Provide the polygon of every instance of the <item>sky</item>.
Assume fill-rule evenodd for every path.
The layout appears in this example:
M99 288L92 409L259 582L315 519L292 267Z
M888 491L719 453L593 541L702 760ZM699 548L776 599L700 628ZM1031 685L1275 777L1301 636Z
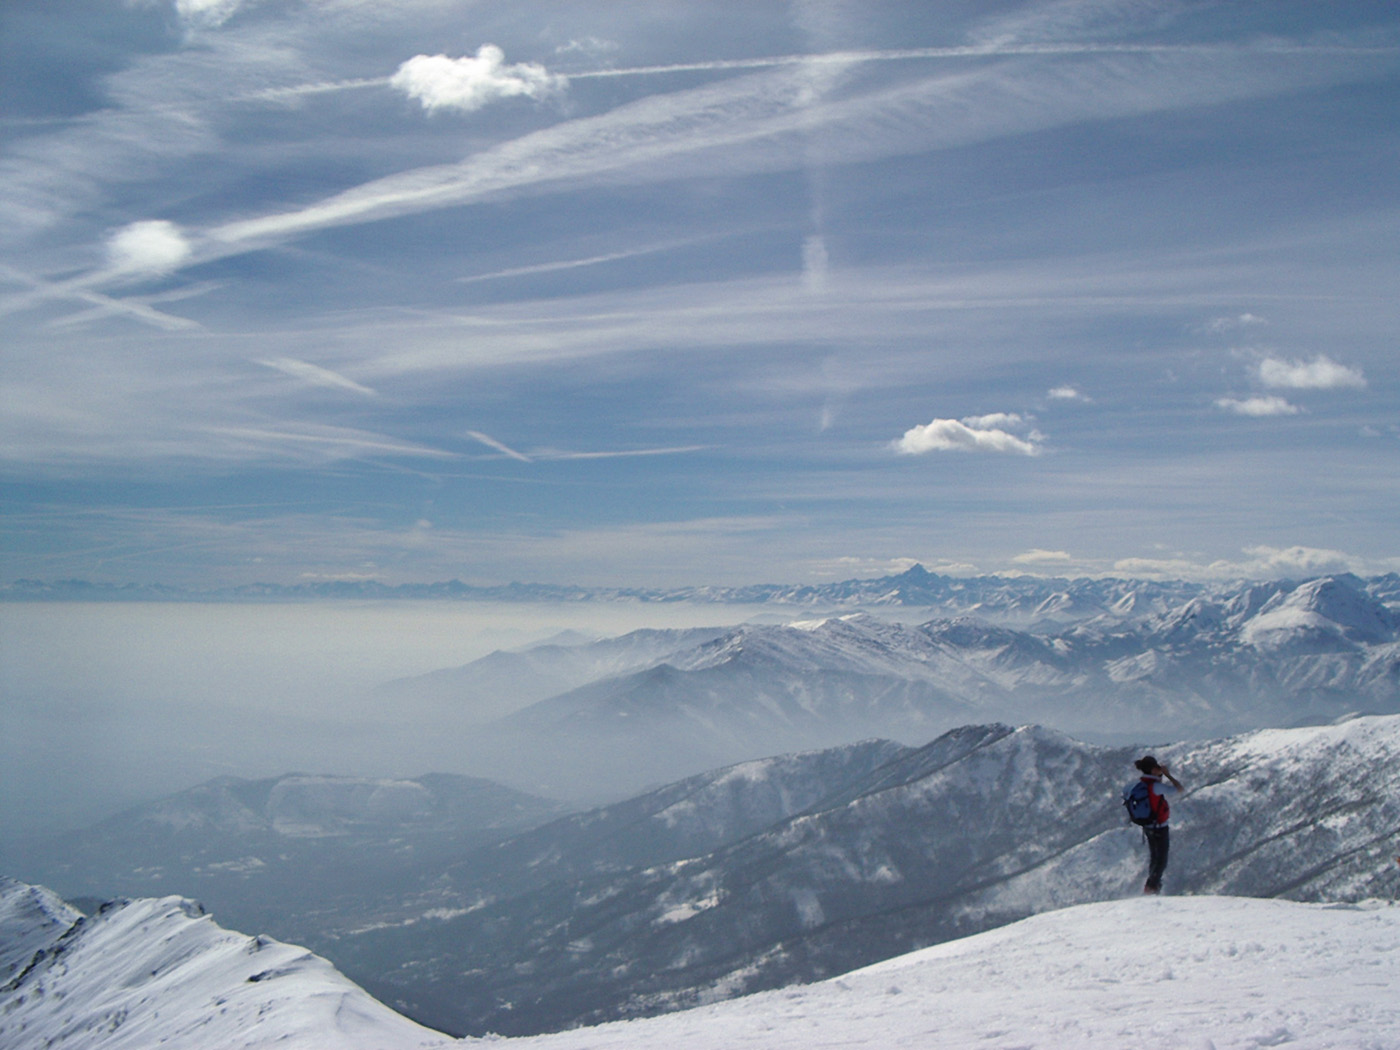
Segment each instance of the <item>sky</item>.
M1392 3L1180 0L829 0L614 3L597 0L73 0L0 6L0 390L0 580L76 578L200 587L338 579L656 586L838 580L922 565L937 571L1229 578L1400 570L1400 379L1394 366L1400 329L1400 13Z

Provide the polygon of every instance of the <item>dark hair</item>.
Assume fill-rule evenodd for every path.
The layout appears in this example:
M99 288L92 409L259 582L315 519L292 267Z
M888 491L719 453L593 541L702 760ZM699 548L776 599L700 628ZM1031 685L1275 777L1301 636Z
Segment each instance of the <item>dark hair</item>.
M1159 764L1157 760L1154 756L1148 755L1136 761L1134 764L1142 773L1150 775L1157 768Z

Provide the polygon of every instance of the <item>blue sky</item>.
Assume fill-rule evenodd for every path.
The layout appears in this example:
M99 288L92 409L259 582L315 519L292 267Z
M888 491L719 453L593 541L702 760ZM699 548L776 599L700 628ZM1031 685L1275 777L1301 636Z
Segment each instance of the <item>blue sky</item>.
M79 0L3 7L0 202L2 576L160 582L190 586L348 578L664 585L845 578L897 570L915 560L942 571L1219 577L1400 570L1400 405L1395 363L1400 335L1400 11L1391 3L1051 0L1047 2L455 2L451 0Z

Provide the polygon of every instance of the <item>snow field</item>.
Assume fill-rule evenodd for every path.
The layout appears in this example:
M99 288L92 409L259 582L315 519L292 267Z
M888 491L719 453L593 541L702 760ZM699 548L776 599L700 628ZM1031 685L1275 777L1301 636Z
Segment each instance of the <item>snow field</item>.
M1400 908L1378 903L1359 906L1317 905L1240 898L1200 897L1136 899L1068 908L894 959L826 982L765 993L676 1014L506 1042L520 1050L652 1050L661 1046L691 1050L776 1050L930 1048L994 1050L1112 1050L1159 1046L1182 1050L1256 1050L1267 1046L1299 1050L1395 1050L1400 1047Z

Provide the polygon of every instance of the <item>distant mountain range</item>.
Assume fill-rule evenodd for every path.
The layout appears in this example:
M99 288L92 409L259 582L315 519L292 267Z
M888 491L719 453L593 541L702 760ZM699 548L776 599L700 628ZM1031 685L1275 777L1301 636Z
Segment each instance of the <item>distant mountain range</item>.
M69 894L120 885L122 893L196 892L223 922L261 913L258 930L305 942L380 999L426 1024L457 1033L527 1033L661 1012L830 975L1054 908L1139 894L1146 851L1117 801L1138 751L1089 745L1038 726L963 726L918 749L880 740L750 762L691 777L610 806L550 819L545 806L479 791L436 831L463 844L394 867L381 858L423 848L424 811L410 782L294 777L268 782L216 782L53 844L46 871L20 872ZM1173 850L1166 891L1333 901L1392 898L1400 891L1400 716L1383 716L1156 749L1187 786L1173 804ZM528 826L503 838L502 812ZM469 842L488 824L494 837Z
M471 771L550 796L601 800L736 761L879 736L916 744L960 724L993 721L1042 724L1097 741L1198 738L1262 727L1317 724L1354 712L1400 712L1400 616L1378 596L1374 582L1336 575L1300 583L1278 581L1203 594L1129 618L1107 614L1070 623L1013 626L965 616L910 625L857 612L783 624L633 633L617 638L493 653L471 664L385 685L377 695L382 707L411 722L440 724Z
M46 581L23 579L0 585L0 600L274 601L331 598L356 599L429 599L558 603L581 602L703 603L755 605L772 604L812 607L920 607L948 614L975 614L991 619L1074 619L1111 612L1121 615L1140 615L1209 591L1206 585L1179 581L1164 582L1120 579L1063 579L1029 576L986 576L966 578L933 574L918 565L892 576L813 585L759 584L738 587L614 588L515 582L499 586L479 586L453 580L430 583L389 585L374 581L317 581L291 585L255 584L199 590L149 584L110 584L79 580ZM1380 577L1376 586L1400 595L1400 576Z

